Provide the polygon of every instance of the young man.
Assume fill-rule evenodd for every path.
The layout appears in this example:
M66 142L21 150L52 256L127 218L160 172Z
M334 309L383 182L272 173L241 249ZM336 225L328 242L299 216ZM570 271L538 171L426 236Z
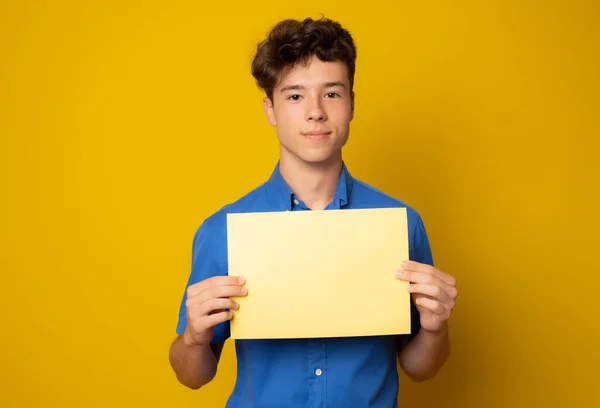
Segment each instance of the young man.
M278 24L258 47L252 66L252 74L266 94L263 105L268 122L275 127L280 143L280 158L269 180L235 202L226 206L206 219L194 236L192 270L181 305L176 338L170 349L170 362L180 382L195 390L213 380L224 341L229 337L231 310L239 307L230 297L246 295L244 277L227 276L226 214L235 212L294 211L390 207L407 207L410 261L403 263L401 271L391 271L398 279L410 281L412 321L411 335L316 339L236 340L238 368L236 384L227 407L396 407L398 387L397 358L404 372L417 382L434 377L449 354L448 321L457 296L456 279L432 266L432 256L424 226L416 211L351 176L342 158L342 148L346 143L354 110L354 80L356 49L351 35L335 21L306 19L302 22L287 20ZM322 310L335 318L335 311Z

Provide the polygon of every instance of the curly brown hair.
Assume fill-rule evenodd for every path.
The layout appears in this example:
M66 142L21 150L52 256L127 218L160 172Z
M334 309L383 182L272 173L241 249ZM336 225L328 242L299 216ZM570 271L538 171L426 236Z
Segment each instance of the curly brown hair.
M353 89L356 57L356 47L350 33L337 22L322 17L319 21L308 18L302 21L287 19L280 22L273 27L266 39L258 44L256 54L252 63L251 71L258 85L272 101L273 97L273 90L284 75L298 64L306 64L311 57L315 55L322 61L327 62L339 61L346 64L348 71L351 91Z

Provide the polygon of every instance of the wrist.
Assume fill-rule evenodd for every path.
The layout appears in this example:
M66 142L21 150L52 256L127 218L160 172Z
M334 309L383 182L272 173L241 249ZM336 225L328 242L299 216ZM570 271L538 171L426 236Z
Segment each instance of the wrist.
M432 337L436 337L440 338L447 337L448 335L448 325L447 320L440 325L440 327L435 330L429 330L422 327L421 326L421 331L423 331L425 335Z
M192 335L189 329L188 330L187 326L182 335L182 340L185 346L188 347L195 347L202 346L203 344L199 342L194 340Z

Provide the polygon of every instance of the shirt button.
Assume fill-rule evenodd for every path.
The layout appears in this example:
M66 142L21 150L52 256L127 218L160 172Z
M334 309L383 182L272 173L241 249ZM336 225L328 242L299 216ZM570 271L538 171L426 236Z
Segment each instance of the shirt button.
M293 200L293 201L295 205L299 205L299 201L296 199Z
M322 371L321 369L317 369L316 368L315 373L317 376L321 376L322 375Z

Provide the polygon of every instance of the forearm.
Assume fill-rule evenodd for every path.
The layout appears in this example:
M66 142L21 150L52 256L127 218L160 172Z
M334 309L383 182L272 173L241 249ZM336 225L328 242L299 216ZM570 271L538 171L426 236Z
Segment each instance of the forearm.
M184 385L193 389L198 389L211 381L216 374L217 369L218 357L213 350L209 344L203 345L191 345L187 343L183 334L172 343L169 356L170 363L179 381Z
M414 381L418 382L427 380L434 377L446 361L450 352L450 347L447 324L442 330L434 333L421 329L417 335L400 351L399 360L400 365L406 374Z

